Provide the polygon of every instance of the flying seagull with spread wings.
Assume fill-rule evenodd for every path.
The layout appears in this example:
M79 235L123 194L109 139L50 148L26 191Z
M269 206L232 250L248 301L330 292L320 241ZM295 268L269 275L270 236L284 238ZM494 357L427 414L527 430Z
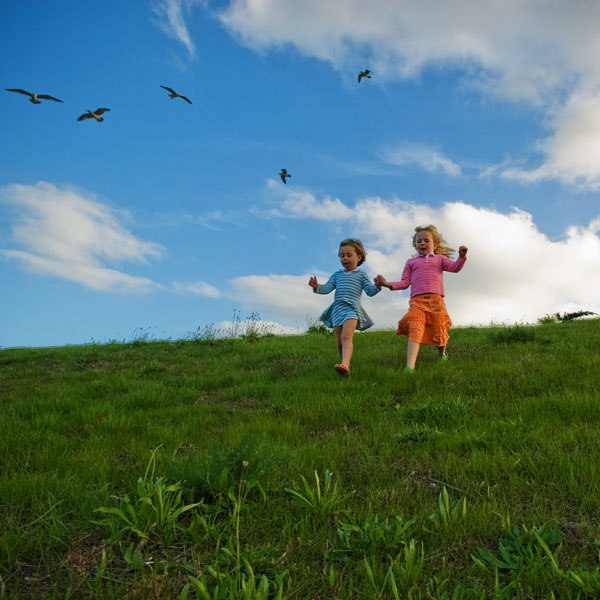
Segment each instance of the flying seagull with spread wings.
M282 168L280 173L280 177L284 184L286 184L286 178L291 177L291 173L290 175L285 168Z
M362 79L362 78L366 77L367 78L371 78L370 71L371 70L366 69L365 70L360 72L358 76L358 82L360 83Z
M187 97L176 92L171 88L166 86L161 85L160 87L161 87L169 92L169 97L172 99L176 98L180 98L184 100L190 104L192 104L192 103Z
M101 122L105 119L99 115L111 110L108 108L99 108L94 111L89 110L85 113L78 117L77 121L82 121L93 117L96 121Z
M6 88L6 91L14 92L29 96L30 102L37 104L41 103L40 99L51 100L57 102L61 102L63 101L52 96L46 94L42 94L32 93L22 89L10 89Z

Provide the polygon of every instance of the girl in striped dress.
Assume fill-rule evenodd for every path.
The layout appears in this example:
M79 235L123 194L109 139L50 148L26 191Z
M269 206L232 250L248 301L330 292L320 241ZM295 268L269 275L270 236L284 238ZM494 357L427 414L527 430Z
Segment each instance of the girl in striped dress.
M437 346L439 362L447 362L446 345L449 338L448 331L452 325L444 304L443 271L457 273L463 268L468 250L467 246L460 246L458 251L459 257L455 262L450 259L454 250L446 245L445 241L433 225L423 227L416 227L413 239L413 245L417 251L417 256L407 261L400 281L389 283L379 274L375 279L375 284L394 290L402 290L411 287L411 294L408 313L399 321L396 335L406 335L408 339L406 372L413 373L421 343Z
M361 295L363 291L369 296L375 296L380 290L380 286L371 283L366 274L357 267L363 264L366 258L366 253L361 241L356 239L345 239L340 244L338 253L343 269L337 271L331 276L326 284L319 284L316 277L311 277L308 284L312 287L314 293L327 294L336 289L334 301L322 314L319 319L326 325L334 329L339 354L341 359L340 363L334 366L335 370L342 375L348 375L353 349L353 336L356 329L363 330L372 326L373 322L361 306Z

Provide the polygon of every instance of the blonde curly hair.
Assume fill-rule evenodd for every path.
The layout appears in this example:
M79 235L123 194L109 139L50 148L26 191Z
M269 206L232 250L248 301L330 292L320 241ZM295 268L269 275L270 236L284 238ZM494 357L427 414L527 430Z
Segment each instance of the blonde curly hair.
M416 250L416 241L418 233L422 231L429 231L431 234L435 245L434 254L442 254L448 258L450 258L455 251L455 249L449 247L447 243L434 225L431 224L426 226L417 226L415 229L415 233L412 240L413 246Z

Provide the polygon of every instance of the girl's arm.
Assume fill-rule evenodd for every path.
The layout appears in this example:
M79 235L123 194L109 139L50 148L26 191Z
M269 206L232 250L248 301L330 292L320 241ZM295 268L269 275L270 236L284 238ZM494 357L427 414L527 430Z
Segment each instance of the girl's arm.
M363 289L368 296L373 296L381 291L380 286L376 285L376 283L371 283L367 275L363 273L363 278L362 285Z
M444 271L458 273L463 267L466 261L466 256L469 249L465 246L460 246L458 252L459 256L455 262L448 258L443 257L442 262L442 270Z
M410 265L407 260L402 276L401 280L397 282L392 282L388 284L389 289L393 291L398 290L403 290L408 288L411 284L411 280L412 270Z
M313 276L309 280L309 284L313 289L313 293L323 294L327 294L334 290L336 286L335 281L335 273L330 276L330 278L326 284L318 284L317 278Z

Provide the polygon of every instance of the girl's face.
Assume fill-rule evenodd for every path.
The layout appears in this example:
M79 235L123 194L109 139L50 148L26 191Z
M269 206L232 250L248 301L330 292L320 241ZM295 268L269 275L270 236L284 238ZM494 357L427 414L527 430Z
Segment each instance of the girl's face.
M340 247L339 253L340 261L345 271L351 271L355 269L360 261L360 257L355 250L354 246L349 245L345 245Z
M424 256L428 256L429 254L433 253L437 246L434 242L432 233L427 230L423 230L418 232L416 237L415 244L416 249L419 255Z

